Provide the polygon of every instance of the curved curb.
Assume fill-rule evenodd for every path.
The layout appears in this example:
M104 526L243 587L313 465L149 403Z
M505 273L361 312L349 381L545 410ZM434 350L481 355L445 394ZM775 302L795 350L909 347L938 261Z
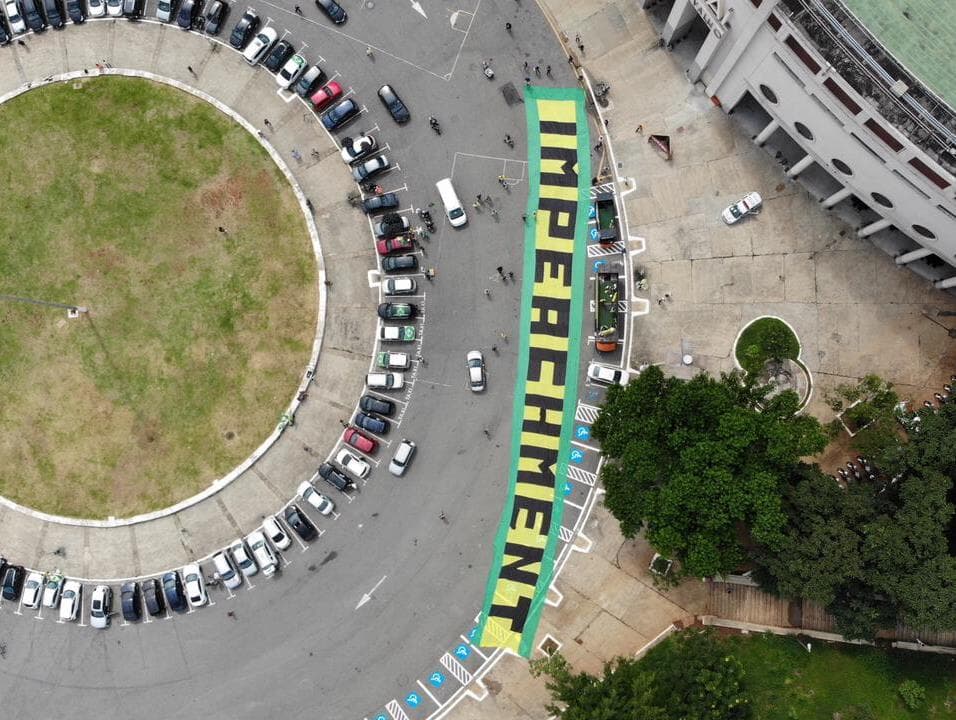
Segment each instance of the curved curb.
M739 363L736 356L736 348L743 333L746 329L759 320L764 319L774 319L779 321L785 325L793 334L797 340L800 347L800 351L794 361L806 374L808 381L808 389L805 397L801 399L796 412L800 413L807 407L812 397L814 386L812 373L802 359L803 344L799 340L799 335L790 323L778 316L772 315L761 315L752 319L742 326L735 337L732 346L731 356L735 367L746 375L747 372Z
M94 74L82 70L49 76L40 83L29 82L17 89L0 96L0 105L31 90L54 83L107 75L143 78L172 87L205 101L230 118L256 137L269 154L292 188L306 221L317 266L318 298L316 328L312 351L303 377L292 400L284 411L279 425L243 462L221 478L214 481L204 490L171 506L155 511L126 518L109 517L105 520L92 520L49 514L23 506L0 495L0 505L38 520L72 526L99 528L113 528L134 525L170 516L195 505L214 495L234 481L262 458L279 438L302 402L302 396L314 376L323 340L327 302L326 275L318 232L306 196L281 156L258 132L257 128L229 106L208 94L180 81L146 71L102 67Z

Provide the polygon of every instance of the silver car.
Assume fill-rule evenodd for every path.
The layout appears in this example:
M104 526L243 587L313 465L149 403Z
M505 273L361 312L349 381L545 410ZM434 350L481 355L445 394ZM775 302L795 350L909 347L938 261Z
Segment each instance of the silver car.
M402 476L406 471L416 451L417 446L413 441L403 438L397 449L395 454L389 465L389 472L396 476Z

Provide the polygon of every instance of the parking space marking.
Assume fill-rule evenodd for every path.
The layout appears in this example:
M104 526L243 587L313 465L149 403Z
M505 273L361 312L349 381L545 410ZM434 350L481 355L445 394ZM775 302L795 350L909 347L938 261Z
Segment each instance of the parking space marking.
M399 703L396 699L391 699L386 705L386 709L394 720L409 720L408 716L401 707Z
M471 673L449 653L445 653L440 659L440 663L455 677L462 686L466 686L471 683L472 677Z
M488 656L478 649L478 647L472 643L470 639L463 635L459 636L470 646L472 650L482 658L486 660Z
M596 484L597 474L575 466L569 466L567 475L569 479L592 487Z
M434 702L437 707L441 707L442 703L437 699L420 680L416 680L418 685L430 699Z
M571 444L589 451L600 452L600 448L593 446L587 444L576 440L572 440Z

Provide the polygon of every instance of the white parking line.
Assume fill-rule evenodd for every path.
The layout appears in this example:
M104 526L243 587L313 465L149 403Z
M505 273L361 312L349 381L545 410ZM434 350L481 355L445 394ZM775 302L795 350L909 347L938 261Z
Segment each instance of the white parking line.
M428 689L421 681L420 679L416 680L416 681L419 686L438 707L442 707L442 704Z

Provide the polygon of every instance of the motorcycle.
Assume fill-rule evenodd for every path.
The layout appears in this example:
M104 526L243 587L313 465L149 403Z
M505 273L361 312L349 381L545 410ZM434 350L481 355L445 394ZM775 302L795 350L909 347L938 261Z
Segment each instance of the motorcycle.
M429 123L431 127L436 133L436 134L441 135L441 129L438 120L433 117L429 117Z
M423 222L428 232L433 233L435 232L435 227L433 219L430 212L426 209L418 209L417 213Z

